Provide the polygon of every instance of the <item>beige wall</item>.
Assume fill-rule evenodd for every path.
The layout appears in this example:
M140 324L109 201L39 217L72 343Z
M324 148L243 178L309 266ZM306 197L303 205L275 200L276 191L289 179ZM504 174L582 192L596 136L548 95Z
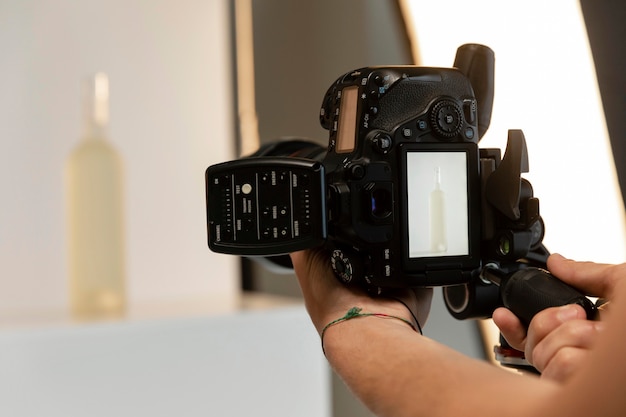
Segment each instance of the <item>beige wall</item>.
M80 80L96 71L108 72L111 85L111 140L123 157L126 169L125 183L128 286L131 304L176 301L198 296L213 297L215 303L233 301L238 291L238 270L235 258L210 254L206 244L204 188L204 168L233 156L231 53L228 1L144 1L10 0L0 3L0 115L0 314L63 310L67 306L66 249L63 176L64 162L81 134Z

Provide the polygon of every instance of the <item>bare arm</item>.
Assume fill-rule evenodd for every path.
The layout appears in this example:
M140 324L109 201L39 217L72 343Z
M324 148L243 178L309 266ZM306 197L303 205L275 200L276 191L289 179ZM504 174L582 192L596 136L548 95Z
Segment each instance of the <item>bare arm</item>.
M608 331L603 332L590 354L581 363L576 374L562 384L529 376L518 375L481 361L471 359L421 335L399 320L374 317L357 317L329 327L324 336L325 351L330 364L359 398L379 416L462 416L473 417L503 416L569 417L593 412L597 415L621 417L626 409L626 399L622 392L626 377L626 363L619 356L626 347L626 331L619 318L626 316L626 284L615 285L618 276L626 274L625 267L615 267L603 265L570 263L561 272L570 273L590 282L600 290L609 292L612 287L616 303L606 323ZM344 315L349 308L356 306L363 308L363 312L383 313L411 319L411 315L402 304L387 300L373 299L362 293L342 287L333 277L323 253L306 251L292 255L309 313L319 332L326 324ZM429 307L430 293L415 294L413 309L422 302ZM417 315L423 321L426 309L423 304Z
M523 377L484 362L471 359L414 331L403 321L373 317L359 317L328 327L324 336L325 352L330 364L359 398L371 409L380 416L490 416L502 417L502 410L507 410L506 416L522 416L535 415L533 403L516 408L510 406L520 401L520 394L544 397L557 386L533 377ZM307 308L319 333L330 322L342 316L353 306L361 307L363 312L382 313L411 319L411 315L402 304L393 301L374 299L354 289L348 289L337 282L328 266L328 261L323 252L306 252L292 254ZM431 290L415 293L413 308L422 325L430 307Z

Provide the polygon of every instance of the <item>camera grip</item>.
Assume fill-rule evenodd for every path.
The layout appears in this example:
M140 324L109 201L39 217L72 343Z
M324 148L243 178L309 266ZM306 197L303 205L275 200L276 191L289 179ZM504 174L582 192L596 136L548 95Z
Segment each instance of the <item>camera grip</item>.
M540 268L533 267L520 270L502 280L500 285L501 295L504 306L508 308L527 326L535 315L543 309L571 304L577 304L583 307L587 314L587 319L593 320L597 313L597 308L586 296L564 282L559 280L547 271Z

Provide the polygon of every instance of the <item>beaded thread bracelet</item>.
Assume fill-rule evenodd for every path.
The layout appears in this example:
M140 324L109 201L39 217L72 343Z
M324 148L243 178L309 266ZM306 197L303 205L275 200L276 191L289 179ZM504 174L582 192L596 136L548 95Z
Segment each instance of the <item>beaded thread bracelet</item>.
M362 308L354 306L355 307L350 308L346 314L342 317L332 321L323 327L320 338L321 338L322 349L325 356L324 341L324 336L327 329L336 324L358 317L367 317L371 316L375 317L396 319L401 321L407 324L416 332L422 333L421 328L416 328L414 324L410 321L404 318L392 315L381 313L361 313Z

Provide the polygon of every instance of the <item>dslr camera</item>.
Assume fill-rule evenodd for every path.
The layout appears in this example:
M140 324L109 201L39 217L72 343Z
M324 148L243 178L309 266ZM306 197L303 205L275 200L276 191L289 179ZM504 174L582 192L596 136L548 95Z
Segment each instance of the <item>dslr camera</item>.
M302 140L288 140L268 144L249 157L210 166L206 171L208 247L215 252L253 257L271 257L318 246L328 247L333 271L343 283L360 285L376 295L400 288L443 286L447 307L456 318L488 316L500 302L497 287L483 282L481 271L486 267L508 274L530 265L544 266L547 254L542 242L544 227L530 182L520 177L529 167L523 131L511 129L504 157L498 149L479 149L478 142L489 126L493 100L494 54L487 46L470 44L459 47L453 68L409 66L369 67L351 71L336 79L324 96L319 117L322 126L329 131L328 148Z

